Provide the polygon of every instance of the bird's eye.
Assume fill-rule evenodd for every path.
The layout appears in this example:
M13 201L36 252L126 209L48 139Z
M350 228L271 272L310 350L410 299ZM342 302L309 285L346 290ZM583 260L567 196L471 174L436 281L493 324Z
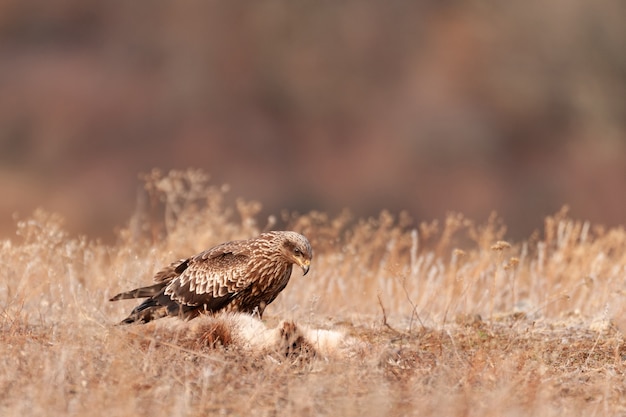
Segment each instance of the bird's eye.
M301 256L302 254L302 252L297 248L294 249L294 254L297 256Z

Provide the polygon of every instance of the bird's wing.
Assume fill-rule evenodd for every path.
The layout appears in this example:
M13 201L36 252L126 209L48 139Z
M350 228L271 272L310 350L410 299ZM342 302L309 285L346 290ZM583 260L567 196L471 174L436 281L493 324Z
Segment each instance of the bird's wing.
M179 275L171 281L166 288L164 294L180 304L190 306L206 305L208 309L218 309L222 307L239 292L250 284L247 274L250 254L249 248L242 242L236 241L222 244L199 254L179 264L174 270Z
M163 282L170 282L181 274L187 267L187 262L191 259L179 259L156 273L153 279L156 283Z

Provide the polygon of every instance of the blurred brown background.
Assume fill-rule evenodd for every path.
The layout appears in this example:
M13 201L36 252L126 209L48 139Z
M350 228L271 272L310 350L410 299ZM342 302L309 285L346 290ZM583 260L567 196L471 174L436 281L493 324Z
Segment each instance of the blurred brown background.
M125 223L135 207L140 171L193 167L207 170L216 184L229 183L232 195L262 201L265 215L285 209L337 211L346 206L358 215L376 215L381 209L406 210L417 220L433 220L453 209L481 222L495 209L503 218L513 238L523 238L543 224L543 217L569 203L573 216L609 226L623 224L626 218L626 2L567 0L513 2L491 1L267 1L181 2L112 0L103 2L3 0L0 7L0 236L13 236L16 218L28 217L36 206L63 214L70 231L110 240L115 226Z

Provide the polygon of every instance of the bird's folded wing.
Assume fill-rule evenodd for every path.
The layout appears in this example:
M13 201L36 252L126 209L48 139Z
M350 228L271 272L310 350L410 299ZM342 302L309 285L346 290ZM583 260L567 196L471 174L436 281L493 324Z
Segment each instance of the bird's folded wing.
M228 251L225 245L220 246L195 256L186 261L186 268L165 288L165 295L177 302L188 306L210 305L219 300L225 303L243 289L250 284L247 274L249 265L249 255L244 251Z

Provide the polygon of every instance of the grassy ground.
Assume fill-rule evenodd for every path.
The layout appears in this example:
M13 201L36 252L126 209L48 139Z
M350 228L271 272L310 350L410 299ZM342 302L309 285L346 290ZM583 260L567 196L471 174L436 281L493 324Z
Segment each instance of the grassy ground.
M67 235L58 216L41 211L18 223L17 239L1 242L3 267L0 271L0 415L184 416L207 415L477 416L564 415L622 415L626 414L624 287L626 276L626 233L623 228L607 230L568 218L566 210L546 219L544 230L520 243L506 242L505 227L494 217L480 226L458 214L450 214L444 223L415 224L405 215L382 214L376 219L354 219L346 212L332 219L323 213L283 214L281 218L259 221L257 203L240 201L232 208L224 204L224 189L209 186L203 173L193 171L146 175L146 197L113 246ZM266 228L290 228L309 236L315 252L311 271L305 278L295 271L289 286L266 311L268 327L286 318L303 325L342 331L361 342L361 348L341 357L319 357L306 361L271 360L233 348L188 348L164 333L139 332L134 328L113 326L133 307L133 302L108 303L109 296L132 286L149 283L154 272L163 265L226 240L251 237Z

